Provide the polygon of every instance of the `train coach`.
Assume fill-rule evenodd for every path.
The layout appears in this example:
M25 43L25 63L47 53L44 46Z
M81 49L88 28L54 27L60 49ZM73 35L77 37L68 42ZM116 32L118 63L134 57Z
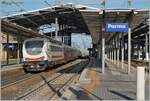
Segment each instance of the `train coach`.
M71 60L77 59L81 54L82 53L78 50L69 46L65 45L58 41L52 39L40 38L32 38L24 41L23 46L23 68L26 72L33 71L43 71L47 69L49 67L53 67L55 65L59 64L66 63Z

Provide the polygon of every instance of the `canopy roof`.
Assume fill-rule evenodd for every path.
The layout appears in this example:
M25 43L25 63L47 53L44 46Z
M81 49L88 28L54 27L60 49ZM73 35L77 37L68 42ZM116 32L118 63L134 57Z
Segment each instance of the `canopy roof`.
M132 32L134 33L141 24L148 26L148 24L146 25L147 20L149 17L148 15L149 11L145 9L146 10L128 9L99 9L91 7L81 5L67 4L65 5L59 5L31 11L27 12L20 13L8 16L2 17L2 21L6 21L17 24L17 25L22 26L26 28L32 29L33 31L37 31L37 28L42 25L46 24L50 24L55 22L55 18L57 17L58 19L58 23L61 25L67 25L67 28L73 33L84 33L91 34L94 45L100 41L99 39L101 35L103 25L104 17L105 15L105 20L108 22L121 22L119 23L125 22L129 22L131 25ZM106 38L107 36L107 41L109 41L113 35L117 34L116 33L112 33L108 34L107 32ZM144 33L142 32L137 32L140 33ZM133 17L132 18L132 19L129 18Z

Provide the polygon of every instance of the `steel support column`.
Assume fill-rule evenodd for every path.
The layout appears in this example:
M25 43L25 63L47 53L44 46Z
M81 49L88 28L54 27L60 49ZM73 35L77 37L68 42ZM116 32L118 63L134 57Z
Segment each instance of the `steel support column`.
M2 33L0 33L0 41L1 39L0 44L0 68L2 65L2 60L3 62L2 58L3 60L2 56L2 52L3 50L2 46L3 48L2 39Z
M111 60L111 45L109 43L109 60Z
M114 62L116 65L116 36L115 38L114 41L115 39L114 44Z
M6 65L10 64L9 63L9 33L7 33L7 54Z
M140 43L138 43L138 60L140 60L140 49L141 51Z
M148 35L149 33L148 37L149 35L149 69L150 67L150 20L149 23L149 30ZM149 17L150 15L150 9L149 11Z
M98 58L101 59L101 53L102 55L101 50L101 45L99 45L98 48Z
M107 47L107 57L109 60L109 44Z
M131 51L131 57L134 57L134 48L135 44L133 43L132 42Z
M105 19L106 21L105 16L105 11L103 11L103 20L102 33L102 72L104 75L105 71L105 28L104 30L105 26Z
M150 67L150 30L149 31L149 69ZM149 13L150 15L150 10ZM150 29L150 25L149 28Z
M115 60L114 55L114 51L115 47L114 49L115 45L114 38L113 39L113 47L112 45L113 49L113 55L112 53L113 57L112 55L113 59L113 63L115 61L114 58Z
M117 65L119 65L119 33L117 36Z
M64 36L62 36L62 43L64 43Z
M110 45L110 61L111 59L111 43Z
M144 45L142 43L142 60L144 60Z
M127 69L128 75L130 73L131 65L131 28L129 28L128 31L128 71Z
M54 33L50 32L50 37L53 38L53 34Z
M58 40L58 18L56 16L55 21L55 39Z
M109 45L107 45L106 51L107 49L106 56L107 54L107 59L109 59Z
M18 48L17 53L17 59L19 65L20 61L19 63L20 57L20 36L18 32L17 37L17 42L18 46L17 44Z
M123 70L124 67L124 34L122 32L122 36L121 47L121 66Z
M111 49L111 59L113 63L113 42L112 40Z
M111 61L111 44L109 44L110 48L109 46L109 58Z
M148 58L148 34L146 34L145 37L145 51L146 61L150 60Z
M72 46L71 45L71 32L68 37L68 45Z
M112 63L113 61L113 44L111 46L112 51L111 49L111 53L112 57L111 55L112 59ZM111 42L113 43L113 41Z
M107 49L108 60L109 58L109 54L110 48L108 43L107 47L106 51Z
M105 38L103 34L103 37L102 37L102 73L105 73ZM103 33L104 34L104 33Z
M107 52L109 60L110 58L109 55L110 57L109 51L110 53L110 48L108 44L108 54Z
M17 56L18 60L17 58L18 62L19 65L21 63L21 59L22 59L21 55L22 51L21 53L22 49L21 46L22 48L22 39L20 35L20 32L18 32L17 36L18 48L17 54L18 52Z

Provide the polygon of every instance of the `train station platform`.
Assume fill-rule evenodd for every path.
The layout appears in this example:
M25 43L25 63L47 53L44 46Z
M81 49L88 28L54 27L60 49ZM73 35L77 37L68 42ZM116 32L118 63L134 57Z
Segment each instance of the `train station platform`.
M79 80L79 82L72 86L68 88L68 89L63 95L61 99L66 100L136 100L136 72L134 68L129 75L128 73L127 75L126 68L122 69L122 68L117 66L107 59L106 64L105 74L103 74L101 73L101 69L98 63L100 63L100 62L94 59L92 59L88 66L83 72ZM149 82L150 81L146 80L145 91L145 99L148 100L149 98Z
M22 65L23 64L14 64L12 65L2 66L1 68L1 72L14 70L17 69L23 68Z

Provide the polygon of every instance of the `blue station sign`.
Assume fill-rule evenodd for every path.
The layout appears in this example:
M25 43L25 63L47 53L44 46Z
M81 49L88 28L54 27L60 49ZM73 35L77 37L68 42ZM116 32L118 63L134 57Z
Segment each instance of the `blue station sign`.
M128 32L128 23L106 23L105 30L107 32Z
M8 48L15 48L15 45L8 45Z

